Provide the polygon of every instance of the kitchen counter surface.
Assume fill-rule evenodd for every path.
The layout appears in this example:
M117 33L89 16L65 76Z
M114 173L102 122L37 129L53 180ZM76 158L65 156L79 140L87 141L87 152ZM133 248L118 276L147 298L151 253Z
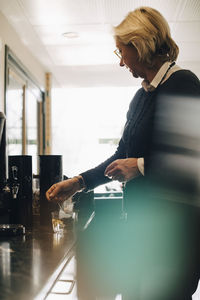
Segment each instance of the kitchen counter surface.
M51 229L40 226L38 222L34 222L33 230L26 230L26 234L22 236L10 237L0 237L0 299L7 300L33 300L43 288L57 268L66 260L75 242L75 235L72 225L68 225L62 234L56 233L52 233Z

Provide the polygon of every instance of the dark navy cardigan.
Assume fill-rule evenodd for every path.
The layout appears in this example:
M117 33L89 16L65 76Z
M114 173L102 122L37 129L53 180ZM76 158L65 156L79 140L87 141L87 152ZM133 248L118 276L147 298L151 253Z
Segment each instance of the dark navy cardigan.
M81 173L86 184L88 191L100 185L111 181L106 177L104 176L104 172L107 166L116 159L147 157L150 149L151 142L153 121L156 104L157 99L162 99L162 94L167 95L191 95L200 98L200 83L195 74L188 70L180 70L173 73L163 84L158 86L153 92L146 92L142 87L138 90L131 102L127 114L127 120L125 125L123 134L121 138L116 152L108 159L96 167L85 172Z

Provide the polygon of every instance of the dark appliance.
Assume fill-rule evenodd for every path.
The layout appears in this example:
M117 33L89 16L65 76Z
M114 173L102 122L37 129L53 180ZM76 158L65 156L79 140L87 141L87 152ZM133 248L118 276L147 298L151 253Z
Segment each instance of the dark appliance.
M5 116L3 112L0 112L0 142L1 144L1 139L3 131L5 119Z
M46 192L49 188L49 187L55 183L60 181L63 179L62 162L62 156L60 155L41 155L39 156L40 176L39 174L40 180L40 224L49 227L50 229L52 225L51 222L51 212L57 210L58 210L58 205L54 203L50 203L46 198Z
M10 222L8 223L15 224L21 224L27 227L32 226L32 156L24 155L18 155L14 156L8 156L8 166L9 184L11 193L10 210Z
M5 167L6 161L5 156L6 158L5 152L6 154L5 147L6 149L5 144L5 116L3 112L0 112L0 190L1 192L5 184L6 178L6 165Z
M26 234L25 233L25 227L23 225L19 224L0 224L0 237L17 236Z
M9 222L9 204L10 198L9 189L7 185L6 187L6 132L5 128L6 124L5 120L6 120L5 116L3 112L0 112L0 223L5 223Z

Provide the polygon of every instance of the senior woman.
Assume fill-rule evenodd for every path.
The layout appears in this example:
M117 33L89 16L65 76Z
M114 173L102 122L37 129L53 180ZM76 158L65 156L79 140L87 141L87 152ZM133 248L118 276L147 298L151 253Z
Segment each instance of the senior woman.
M125 278L123 286L125 299L172 300L189 300L196 287L199 276L199 269L194 265L198 262L196 257L182 268L180 260L176 262L182 247L178 243L187 243L188 240L183 238L181 228L177 228L177 215L174 211L179 211L179 206L159 205L160 197L155 201L148 197L148 189L145 190L145 174L151 174L152 164L151 160L152 136L156 106L157 101L164 95L188 95L196 97L200 97L200 84L198 78L190 71L182 69L175 64L179 51L178 47L171 36L168 23L158 11L149 7L141 7L129 13L126 17L118 26L114 27L114 36L117 48L114 53L119 57L121 67L127 67L135 78L142 78L142 86L137 92L130 104L127 114L127 120L117 149L114 155L96 167L67 180L55 184L47 191L46 196L49 201L60 202L82 190L90 190L111 180L126 182L125 193L128 203L127 208L128 216L127 229L125 235L128 246L123 248L122 255L127 256L127 261L123 263L123 274ZM188 258L188 251L183 251L182 262ZM181 226L186 219L178 214ZM182 237L177 239L177 235ZM196 242L195 237L192 242Z

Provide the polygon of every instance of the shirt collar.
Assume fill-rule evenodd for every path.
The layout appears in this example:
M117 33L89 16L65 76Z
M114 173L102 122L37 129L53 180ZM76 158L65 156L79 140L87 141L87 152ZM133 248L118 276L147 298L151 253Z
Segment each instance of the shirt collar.
M172 63L168 61L164 63L159 70L153 79L150 83L146 80L143 80L142 82L142 86L145 90L146 92L155 90L161 81L163 77L169 68L171 64ZM162 81L164 82L169 76L166 76L165 80Z

